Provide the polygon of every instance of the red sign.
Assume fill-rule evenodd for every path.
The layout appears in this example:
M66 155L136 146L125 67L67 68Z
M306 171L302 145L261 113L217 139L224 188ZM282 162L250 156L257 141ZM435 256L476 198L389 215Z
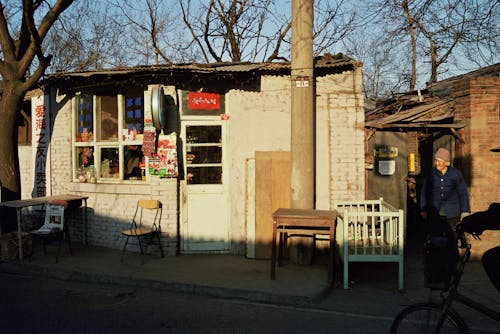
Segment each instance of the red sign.
M216 110L220 109L220 95L215 93L193 92L188 92L188 109L193 110Z

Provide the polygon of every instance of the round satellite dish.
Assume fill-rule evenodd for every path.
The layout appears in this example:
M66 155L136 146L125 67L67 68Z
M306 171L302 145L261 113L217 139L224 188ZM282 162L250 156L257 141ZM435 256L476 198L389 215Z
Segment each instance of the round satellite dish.
M154 127L158 130L163 130L166 126L167 112L166 108L165 97L163 89L161 85L156 85L152 87L151 94L151 102L152 118Z

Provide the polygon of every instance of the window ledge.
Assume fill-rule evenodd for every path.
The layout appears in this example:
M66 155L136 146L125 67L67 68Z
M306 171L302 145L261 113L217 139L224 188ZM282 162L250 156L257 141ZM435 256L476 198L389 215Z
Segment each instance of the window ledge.
M152 193L152 189L156 186L149 183L141 182L113 183L84 183L72 182L69 186L69 190L72 192L95 193L129 194L149 195Z

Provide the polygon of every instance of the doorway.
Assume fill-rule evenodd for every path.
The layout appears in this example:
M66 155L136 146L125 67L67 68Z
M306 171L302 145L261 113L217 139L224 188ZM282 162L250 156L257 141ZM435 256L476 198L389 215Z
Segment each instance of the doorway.
M184 166L185 179L181 183L181 223L180 229L181 253L227 252L230 248L228 219L229 207L227 196L226 147L226 123L219 120L184 120L181 125L181 138L183 138Z

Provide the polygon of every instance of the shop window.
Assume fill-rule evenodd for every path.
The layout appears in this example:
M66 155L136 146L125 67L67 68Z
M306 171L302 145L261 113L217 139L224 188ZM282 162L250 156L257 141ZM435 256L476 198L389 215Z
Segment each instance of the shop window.
M88 94L80 94L75 97L75 119L74 155L75 171L74 178L75 182L115 182L124 180L145 181L145 159L142 149L144 126L144 89L131 89L115 95L99 94L94 95Z

